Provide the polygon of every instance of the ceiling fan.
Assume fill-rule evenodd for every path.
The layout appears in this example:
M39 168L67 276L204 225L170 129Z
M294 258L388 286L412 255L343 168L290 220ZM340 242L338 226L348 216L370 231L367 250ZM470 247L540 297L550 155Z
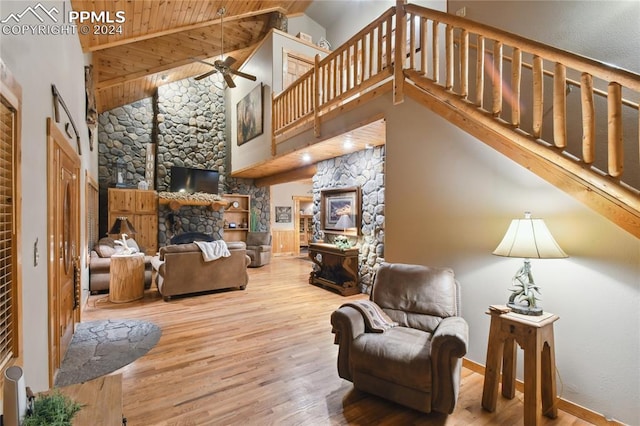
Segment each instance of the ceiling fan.
M221 43L221 50L220 59L218 59L213 63L195 58L192 58L197 61L210 66L214 68L214 69L199 76L195 77L195 80L201 80L217 72L221 73L227 83L228 87L232 88L236 87L231 75L236 75L253 81L257 80L255 76L245 73L239 71L231 68L231 65L236 62L236 59L230 56L226 57L223 61L224 53L224 45L223 16L226 12L225 7L218 9L218 15L220 15Z

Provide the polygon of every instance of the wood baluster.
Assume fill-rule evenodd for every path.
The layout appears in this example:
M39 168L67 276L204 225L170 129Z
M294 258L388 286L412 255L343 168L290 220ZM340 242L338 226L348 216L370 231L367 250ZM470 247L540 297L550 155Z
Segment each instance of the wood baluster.
M512 54L512 71L511 88L513 96L511 102L511 123L515 126L520 127L521 111L520 103L521 93L522 59L522 51L518 48L514 48Z
M337 57L333 59L333 97L334 99L338 97L338 59Z
M454 29L452 25L446 25L445 38L445 69L446 67L445 76L445 90L452 90L454 82L454 41L453 33Z
M374 61L374 31L373 29L367 34L368 40L369 53L368 56L369 74L369 78L375 74L376 73L375 69L373 65Z
M390 15L386 22L386 50L385 54L386 58L385 64L386 64L385 68L390 67L393 61L392 48L392 16Z
M320 92L319 75L319 69L320 55L316 53L314 63L314 69L313 82L314 86L313 99L314 128L314 136L319 138L320 134L320 120L319 113L320 97L319 90Z
M623 167L623 142L622 119L622 95L621 84L612 81L608 86L608 171L610 176L619 177L622 175Z
M476 105L481 108L483 108L484 102L484 76L485 47L485 38L481 35L477 35L476 66Z
M560 63L556 63L554 73L553 109L553 117L554 143L557 148L565 148L567 140L566 117L567 94L566 75L566 67Z
M384 23L380 22L377 32L377 73L381 72L383 68L382 64L383 42L383 24Z
M409 26L408 25L409 35L409 67L411 70L415 69L415 31L414 24L415 26L414 18L414 14L407 14L407 18Z
M462 30L461 39L460 53L461 87L461 91L460 95L466 100L468 96L468 82L469 52L469 34L467 30Z
M502 97L503 83L502 79L503 73L502 57L503 49L503 44L499 41L494 41L493 52L492 82L493 86L493 93L492 114L495 116L499 116L502 111Z
M351 46L347 46L346 51L347 67L346 65L347 73L347 77L345 91L347 91L351 89L352 85L352 70L353 66L352 63L351 50Z
M439 22L434 20L432 28L432 72L433 76L432 78L435 83L439 83L439 47L438 49L439 41Z
M539 138L542 132L543 110L543 98L544 88L543 81L544 77L543 70L543 59L535 54L533 60L533 128L532 132L534 137Z
M427 19L422 16L420 27L420 38L421 60L421 65L420 70L422 75L426 75L427 71Z

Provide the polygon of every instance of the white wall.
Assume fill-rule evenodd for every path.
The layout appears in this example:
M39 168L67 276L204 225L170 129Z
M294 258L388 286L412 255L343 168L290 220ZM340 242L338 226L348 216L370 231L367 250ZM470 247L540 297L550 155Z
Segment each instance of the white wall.
M326 29L306 15L301 15L299 16L288 19L288 34L295 36L300 32L310 35L314 44L317 44L320 38L326 38Z
M271 158L271 106L272 92L281 93L283 85L283 50L295 52L311 57L321 52L314 48L280 33L272 32L256 52L242 67L241 71L257 76L257 81L252 81L238 77L234 78L236 88L226 90L227 120L227 139L231 148L231 171L236 172L247 168ZM263 98L263 112L264 116L263 125L264 133L240 146L237 145L237 123L236 104L245 96L260 82L264 83Z
M22 245L23 301L22 312L24 339L24 365L26 384L36 391L48 389L47 248L47 154L46 117L53 117L53 103L50 84L55 84L70 110L81 137L82 149L81 192L84 204L85 170L89 170L97 182L97 148L90 152L85 121L84 60L78 38L74 35L33 36L35 35L2 35L0 42L0 55L23 88L22 137ZM35 5L32 1L3 1L0 10L0 18L4 19L10 13L21 13L26 7ZM82 256L83 288L88 288L88 271L85 264L86 252ZM39 264L34 266L34 245L36 241L40 257ZM85 237L85 218L81 215L81 242ZM66 1L65 9L70 10L70 3ZM59 8L62 2L57 2ZM72 144L75 149L75 139Z
M569 255L569 259L532 261L534 277L542 289L542 307L561 316L555 327L556 361L563 385L558 387L563 398L631 424L640 423L637 407L640 378L640 241L527 170L410 100L387 113L387 135L385 253L387 261L451 266L462 285L463 315L470 325L469 359L484 365L490 318L484 313L490 304L505 304L511 279L523 260L491 256L512 219L522 217L523 211L530 210L534 216L543 218L560 245Z
M271 186L270 191L271 196L270 200L271 206L271 220L272 218L271 228L275 230L294 230L294 225L293 218L295 217L294 204L292 197L296 196L307 197L312 197L312 186L310 183L290 182L291 183L280 184ZM275 206L287 206L291 207L292 215L292 221L288 223L276 223Z

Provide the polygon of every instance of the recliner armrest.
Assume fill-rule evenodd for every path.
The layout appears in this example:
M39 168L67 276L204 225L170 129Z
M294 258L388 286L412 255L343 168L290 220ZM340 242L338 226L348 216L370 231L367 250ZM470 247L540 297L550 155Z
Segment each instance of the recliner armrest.
M450 356L454 356L460 358L464 356L467 352L468 346L468 323L461 317L445 317L440 323L434 332L432 339L432 355L434 351L447 350Z
M339 345L338 358L337 363L339 376L347 380L352 381L352 375L349 366L349 360L351 345L354 339L365 332L365 323L362 314L354 308L347 306L343 306L332 313L331 317L332 331L335 335L334 343Z
M445 317L435 330L432 338L431 351L432 373L432 409L444 413L452 413L455 408L458 395L461 370L461 358L467 353L468 345L468 323L461 317Z

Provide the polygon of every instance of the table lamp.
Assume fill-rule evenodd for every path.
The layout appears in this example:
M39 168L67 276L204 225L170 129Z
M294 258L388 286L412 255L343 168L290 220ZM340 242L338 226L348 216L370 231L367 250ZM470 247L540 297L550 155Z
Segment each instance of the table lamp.
M340 215L340 217L336 224L336 228L342 229L346 234L346 230L354 227L354 223L351 219L350 214L345 213ZM351 243L346 235L339 235L334 238L334 243L338 248L342 249L346 249L351 248Z
M119 235L121 239L114 242L124 247L124 254L131 254L134 252L129 245L125 242L127 237L136 233L135 229L127 217L117 217L108 234L115 234Z
M536 305L536 294L540 295L540 289L535 283L532 275L530 262L531 258L541 259L564 258L569 257L560 247L553 237L542 219L532 219L530 212L525 212L525 219L513 219L502 240L492 254L500 256L524 258L524 265L516 273L512 280L514 288L510 289L512 292L507 305L514 312L527 315L537 316L543 313L542 307Z

